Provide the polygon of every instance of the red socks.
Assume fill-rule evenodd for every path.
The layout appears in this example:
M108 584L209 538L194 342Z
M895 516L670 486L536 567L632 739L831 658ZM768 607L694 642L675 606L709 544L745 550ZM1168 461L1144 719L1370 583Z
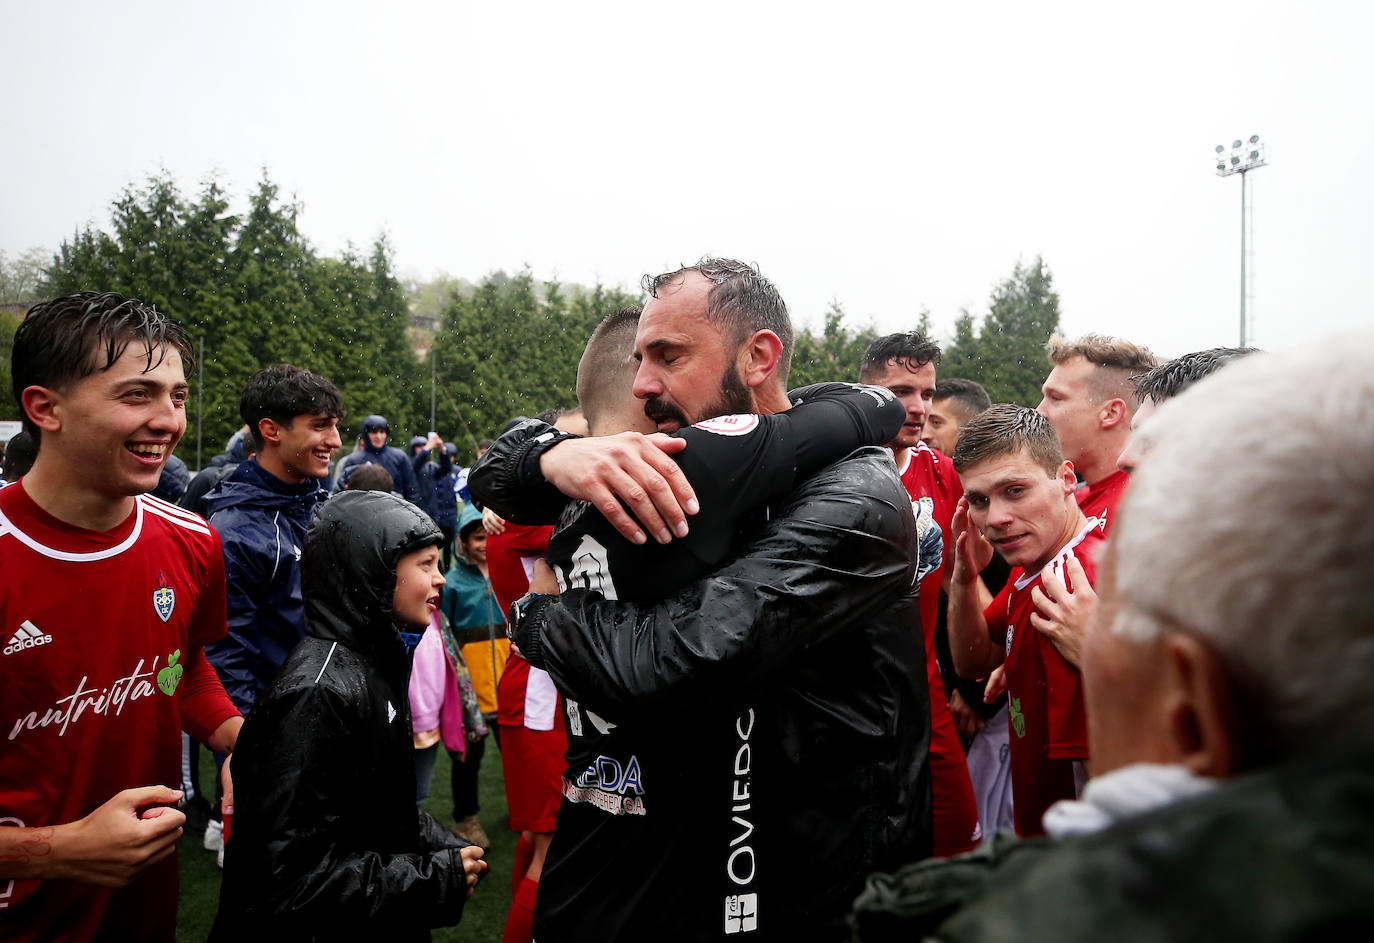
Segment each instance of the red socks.
M526 839L523 832L518 839L515 855L511 883L512 894L515 895L528 872L534 856L535 850L533 842Z
M516 889L500 943L532 943L533 933L534 910L538 888L538 882L522 877L520 884Z

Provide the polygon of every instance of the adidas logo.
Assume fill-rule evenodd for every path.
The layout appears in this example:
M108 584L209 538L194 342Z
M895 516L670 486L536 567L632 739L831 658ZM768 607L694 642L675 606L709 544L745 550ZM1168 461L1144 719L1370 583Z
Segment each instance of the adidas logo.
M51 643L53 639L51 635L45 633L31 622L26 620L7 643L3 650L3 655L11 655L26 649L30 649Z

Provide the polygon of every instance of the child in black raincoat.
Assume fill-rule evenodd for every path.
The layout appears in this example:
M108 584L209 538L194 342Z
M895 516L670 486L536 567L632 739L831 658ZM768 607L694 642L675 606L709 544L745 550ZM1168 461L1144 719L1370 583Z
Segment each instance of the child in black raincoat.
M349 491L325 503L307 531L301 567L307 632L245 724L232 759L235 810L213 940L428 939L430 927L454 925L484 868L481 849L456 837L416 805L407 691L410 652L438 602L444 579L437 565L442 533L424 512L393 494Z

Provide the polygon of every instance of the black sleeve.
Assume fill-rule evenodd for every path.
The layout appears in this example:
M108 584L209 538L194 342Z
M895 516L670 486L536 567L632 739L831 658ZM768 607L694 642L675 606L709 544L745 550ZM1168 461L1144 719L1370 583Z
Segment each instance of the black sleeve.
M813 385L790 394L797 405L785 412L771 415L726 417L683 429L678 433L689 445L675 457L697 495L702 511L688 522L692 530L687 539L697 559L716 564L727 554L738 520L748 512L791 492L795 485L861 447L883 445L895 437L905 419L905 408L884 388L836 382Z
M913 586L915 529L910 501L885 456L874 452L823 470L744 549L740 558L696 580L666 600L640 603L606 599L584 588L567 591L522 629L516 644L529 633L538 633L543 664L561 691L613 714L698 710L703 705L727 706L786 667L805 650L865 623Z
M251 880L243 888L252 893L257 907L315 923L323 936L360 926L447 926L459 922L466 899L466 882L458 845L440 841L423 819L416 823L430 847L419 854L369 850L332 823L347 819L347 808L354 799L340 783L347 775L348 764L358 755L355 707L323 686L313 686L289 696L260 703L253 713L253 733L245 726L244 756L236 756L234 773L239 807L252 805L253 818L260 823L253 835L267 840L252 845Z
M577 436L560 432L550 425L531 418L502 435L473 466L469 473L468 492L484 507L489 507L506 520L521 524L553 524L570 499L547 482L539 469L539 457L554 443Z
M740 514L792 489L794 483L865 445L882 445L894 438L905 418L905 409L885 388L843 383L823 383L793 392L794 408L771 416L724 417L681 430L678 435L688 441L688 448L674 456L691 483L704 510L714 518L735 520ZM505 433L474 466L469 476L469 493L506 519L521 524L554 523L569 500L545 481L537 463L543 452L569 436L538 420L530 420Z

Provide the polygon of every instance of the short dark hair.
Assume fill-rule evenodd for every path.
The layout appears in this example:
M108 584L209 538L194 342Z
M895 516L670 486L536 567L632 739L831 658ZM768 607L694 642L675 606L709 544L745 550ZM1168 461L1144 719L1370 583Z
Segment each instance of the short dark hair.
M375 462L368 462L355 469L348 477L344 486L345 490L393 492L394 488L394 479L388 470L380 464Z
M579 362L576 380L578 401L588 422L594 424L603 417L614 414L633 382L636 366L632 356L637 326L641 311L640 307L626 307L608 316L600 322L589 339Z
M21 431L10 439L4 451L3 477L6 482L16 481L30 470L36 458L38 450L37 444L27 432Z
M937 382L932 399L936 402L953 399L958 405L959 421L961 426L992 406L991 399L985 388L975 381L964 378L949 378Z
M1034 460L1051 476L1056 475L1064 460L1058 436L1046 418L1031 408L1008 404L998 404L987 409L962 428L952 458L956 471L961 474L987 459L1015 453L1026 448Z
M928 363L939 364L941 357L940 346L917 331L889 334L875 340L867 347L861 359L859 376L861 381L877 378L883 372L888 361L892 361L914 371Z
M655 276L645 275L641 283L643 290L651 297L656 298L660 289L684 278L688 272L697 272L712 283L707 300L706 319L720 329L730 343L737 349L749 335L759 330L771 330L782 342L782 354L776 374L785 386L794 347L794 333L786 305L774 285L759 273L757 266L731 259L704 256L695 264Z
M78 381L98 371L108 370L122 355L131 342L138 340L147 346L147 366L143 372L151 372L165 360L168 346L179 354L188 373L193 363L192 343L184 328L151 305L113 292L84 291L43 302L31 308L14 335L12 354L12 389L15 400L22 405L22 390L34 385L62 391L73 381ZM41 432L24 411L22 424L37 443L41 442Z
M290 364L283 363L264 368L250 377L241 394L239 406L241 415L258 450L264 447L258 421L266 418L287 426L299 415L322 413L334 418L343 419L346 414L339 391L327 380L310 371Z
M1178 395L1192 385L1234 360L1259 351L1251 347L1238 348L1221 347L1188 353L1159 365L1142 374L1130 378L1134 384L1137 401L1142 404L1148 402L1161 403Z

